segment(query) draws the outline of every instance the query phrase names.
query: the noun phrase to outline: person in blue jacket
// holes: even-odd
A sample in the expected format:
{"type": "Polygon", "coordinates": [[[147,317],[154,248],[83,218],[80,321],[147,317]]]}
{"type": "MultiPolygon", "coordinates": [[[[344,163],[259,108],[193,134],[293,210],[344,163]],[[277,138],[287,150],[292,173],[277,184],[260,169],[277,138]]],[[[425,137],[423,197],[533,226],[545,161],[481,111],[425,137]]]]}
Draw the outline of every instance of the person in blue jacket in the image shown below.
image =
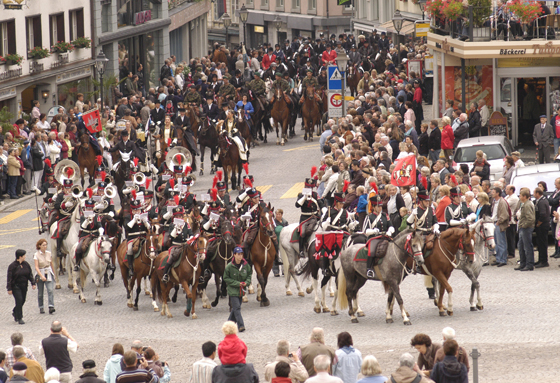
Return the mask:
{"type": "Polygon", "coordinates": [[[252,136],[253,134],[254,137],[256,132],[253,132],[253,126],[252,122],[251,117],[254,112],[254,109],[252,104],[248,99],[247,93],[242,95],[242,100],[237,103],[234,110],[236,113],[239,109],[243,108],[245,112],[245,115],[246,121],[250,129],[252,136]]]}

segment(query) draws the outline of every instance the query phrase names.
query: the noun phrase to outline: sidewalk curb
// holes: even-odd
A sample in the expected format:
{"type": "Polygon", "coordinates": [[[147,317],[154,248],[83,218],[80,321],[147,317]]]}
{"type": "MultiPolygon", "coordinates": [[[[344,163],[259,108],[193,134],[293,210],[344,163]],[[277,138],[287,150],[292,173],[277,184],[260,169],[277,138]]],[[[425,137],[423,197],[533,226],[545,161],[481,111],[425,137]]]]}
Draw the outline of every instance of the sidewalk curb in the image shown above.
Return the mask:
{"type": "Polygon", "coordinates": [[[3,204],[5,205],[0,205],[0,212],[7,210],[12,207],[17,206],[17,205],[35,197],[34,192],[30,195],[26,196],[20,198],[16,200],[10,200],[10,202],[3,204]]]}

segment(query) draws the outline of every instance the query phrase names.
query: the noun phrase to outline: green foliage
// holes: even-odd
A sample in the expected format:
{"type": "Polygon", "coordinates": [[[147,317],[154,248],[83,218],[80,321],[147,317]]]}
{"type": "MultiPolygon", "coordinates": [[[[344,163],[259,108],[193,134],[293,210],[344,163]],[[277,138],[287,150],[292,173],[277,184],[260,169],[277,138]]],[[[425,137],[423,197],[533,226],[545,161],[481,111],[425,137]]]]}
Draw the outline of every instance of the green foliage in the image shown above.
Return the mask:
{"type": "Polygon", "coordinates": [[[482,27],[484,23],[490,16],[492,12],[491,7],[491,0],[469,0],[469,5],[473,6],[473,27],[482,27]]]}
{"type": "Polygon", "coordinates": [[[5,135],[8,132],[13,132],[14,115],[13,114],[9,112],[7,105],[0,110],[0,125],[2,129],[2,133],[5,135]]]}
{"type": "Polygon", "coordinates": [[[75,48],[90,48],[91,44],[91,39],[88,37],[79,37],[72,41],[72,43],[75,48]]]}
{"type": "Polygon", "coordinates": [[[48,49],[40,47],[34,47],[33,49],[29,51],[28,56],[33,59],[42,59],[47,57],[51,55],[48,49]]]}

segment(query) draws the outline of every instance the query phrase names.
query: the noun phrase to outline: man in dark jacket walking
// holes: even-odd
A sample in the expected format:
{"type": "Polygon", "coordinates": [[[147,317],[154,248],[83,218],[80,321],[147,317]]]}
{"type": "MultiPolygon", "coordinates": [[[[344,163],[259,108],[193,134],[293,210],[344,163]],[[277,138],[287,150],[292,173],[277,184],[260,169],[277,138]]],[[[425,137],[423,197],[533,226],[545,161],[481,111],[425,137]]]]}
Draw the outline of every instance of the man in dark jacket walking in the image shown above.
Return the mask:
{"type": "Polygon", "coordinates": [[[228,320],[235,322],[238,326],[239,332],[245,331],[244,321],[241,315],[241,308],[242,298],[245,293],[245,288],[251,283],[252,269],[243,256],[243,249],[238,246],[233,249],[234,256],[234,260],[226,266],[223,279],[227,286],[227,293],[228,293],[231,312],[228,320]]]}
{"type": "Polygon", "coordinates": [[[479,111],[478,110],[478,105],[476,102],[472,102],[470,106],[470,115],[468,120],[469,128],[469,136],[472,137],[476,137],[480,136],[481,126],[481,116],[479,111]]]}
{"type": "Polygon", "coordinates": [[[536,219],[535,226],[535,230],[537,242],[538,254],[538,261],[534,267],[537,268],[549,267],[548,258],[548,231],[550,227],[550,207],[548,199],[544,196],[543,188],[537,187],[534,191],[533,195],[536,199],[535,204],[535,213],[536,219]]]}
{"type": "Polygon", "coordinates": [[[458,351],[458,343],[454,340],[446,340],[443,345],[445,356],[444,361],[436,363],[430,375],[430,378],[437,383],[468,383],[468,374],[466,366],[458,361],[456,356],[458,351]]]}

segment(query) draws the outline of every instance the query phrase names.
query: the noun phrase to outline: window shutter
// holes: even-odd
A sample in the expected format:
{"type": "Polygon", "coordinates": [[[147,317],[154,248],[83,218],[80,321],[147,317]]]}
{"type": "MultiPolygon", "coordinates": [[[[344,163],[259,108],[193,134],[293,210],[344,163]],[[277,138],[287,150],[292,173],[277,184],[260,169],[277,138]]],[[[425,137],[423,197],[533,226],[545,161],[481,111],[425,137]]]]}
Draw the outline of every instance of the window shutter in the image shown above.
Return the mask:
{"type": "Polygon", "coordinates": [[[15,20],[14,20],[7,22],[8,47],[8,54],[13,54],[17,53],[16,48],[16,41],[15,24],[15,20]]]}
{"type": "Polygon", "coordinates": [[[57,17],[57,41],[66,41],[65,36],[65,31],[64,14],[59,14],[57,17]]]}
{"type": "Polygon", "coordinates": [[[84,37],[84,16],[83,9],[81,9],[76,11],[77,32],[77,36],[75,37],[84,37]]]}
{"type": "Polygon", "coordinates": [[[41,18],[42,17],[38,16],[33,18],[33,31],[34,37],[33,35],[34,41],[34,46],[37,47],[42,47],[42,39],[41,22],[41,18]]]}

